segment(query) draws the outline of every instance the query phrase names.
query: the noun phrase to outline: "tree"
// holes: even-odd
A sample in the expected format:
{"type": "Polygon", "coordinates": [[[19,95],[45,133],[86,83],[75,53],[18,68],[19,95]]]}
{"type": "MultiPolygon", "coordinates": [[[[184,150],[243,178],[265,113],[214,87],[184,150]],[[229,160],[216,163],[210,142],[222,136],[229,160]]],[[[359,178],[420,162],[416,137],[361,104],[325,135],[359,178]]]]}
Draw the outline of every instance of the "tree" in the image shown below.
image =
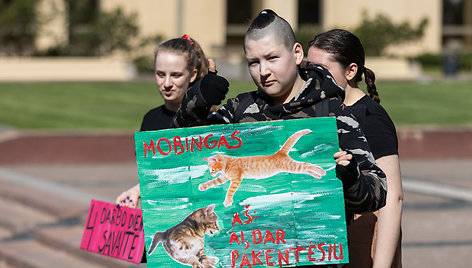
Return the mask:
{"type": "Polygon", "coordinates": [[[136,23],[136,14],[127,15],[119,8],[109,12],[102,11],[98,7],[97,1],[91,0],[79,1],[71,0],[67,0],[69,11],[69,43],[66,47],[62,47],[63,53],[75,56],[102,56],[107,55],[117,50],[127,51],[132,48],[132,38],[138,35],[139,29],[136,23]]]}
{"type": "Polygon", "coordinates": [[[366,12],[363,12],[363,19],[360,25],[354,29],[353,33],[358,36],[361,41],[368,56],[378,56],[382,55],[387,47],[393,44],[399,44],[420,39],[424,35],[424,30],[428,23],[427,18],[423,18],[417,27],[413,27],[407,22],[403,22],[398,24],[394,24],[389,17],[382,14],[379,14],[375,17],[371,19],[368,17],[366,12]]]}
{"type": "Polygon", "coordinates": [[[17,56],[25,56],[33,54],[34,52],[35,33],[38,26],[36,8],[37,0],[17,0],[13,1],[0,1],[0,54],[4,54],[10,56],[16,55],[17,56]]]}

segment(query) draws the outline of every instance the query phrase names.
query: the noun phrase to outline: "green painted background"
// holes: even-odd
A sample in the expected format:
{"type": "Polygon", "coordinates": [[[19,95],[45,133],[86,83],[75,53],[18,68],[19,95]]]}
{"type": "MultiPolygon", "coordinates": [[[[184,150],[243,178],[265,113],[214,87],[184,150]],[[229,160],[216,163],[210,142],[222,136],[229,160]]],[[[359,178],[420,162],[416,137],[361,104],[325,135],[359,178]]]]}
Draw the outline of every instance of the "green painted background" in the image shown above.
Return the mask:
{"type": "MultiPolygon", "coordinates": [[[[225,125],[221,125],[142,132],[135,132],[136,152],[142,199],[146,248],[149,249],[152,238],[156,231],[164,231],[176,225],[196,209],[212,204],[216,204],[215,211],[219,218],[220,231],[212,236],[205,236],[205,251],[208,256],[217,256],[220,260],[216,267],[231,267],[230,255],[232,250],[237,250],[240,255],[236,263],[237,268],[245,252],[251,262],[251,249],[258,250],[275,249],[272,261],[278,265],[277,249],[285,250],[291,247],[325,243],[326,254],[324,260],[314,264],[341,263],[348,262],[348,255],[342,183],[336,178],[333,154],[339,150],[335,118],[330,117],[225,125]],[[213,178],[209,172],[207,162],[202,159],[212,155],[225,154],[234,157],[274,154],[291,135],[301,129],[309,129],[313,132],[302,136],[295,145],[289,154],[294,160],[316,164],[328,171],[320,180],[307,175],[282,173],[266,179],[244,179],[234,197],[234,204],[224,208],[223,203],[230,182],[203,192],[198,190],[198,185],[213,178]],[[152,157],[152,151],[148,151],[148,157],[144,157],[143,140],[149,145],[151,139],[156,143],[161,137],[171,140],[178,135],[185,145],[185,137],[215,135],[209,140],[218,140],[221,135],[225,136],[230,145],[236,145],[237,141],[231,139],[231,134],[237,130],[241,132],[236,136],[242,139],[242,146],[237,149],[228,149],[224,146],[219,148],[196,150],[177,155],[172,151],[169,155],[163,156],[156,151],[156,155],[152,157]],[[267,229],[275,236],[276,230],[283,229],[286,235],[285,239],[287,243],[277,245],[272,243],[253,245],[251,232],[257,228],[264,234],[267,229]],[[240,215],[242,221],[248,220],[244,215],[245,205],[249,205],[249,215],[258,217],[252,223],[232,226],[233,219],[236,212],[240,215]],[[235,243],[229,244],[230,236],[233,231],[239,236],[242,230],[246,240],[250,241],[249,249],[235,243]],[[332,254],[328,254],[329,244],[337,243],[336,256],[340,257],[339,242],[343,247],[343,260],[336,260],[332,254]]],[[[171,260],[160,243],[151,256],[147,256],[149,267],[188,267],[171,260]]],[[[307,261],[307,251],[302,251],[297,266],[313,264],[307,261]]],[[[314,257],[319,261],[322,257],[322,252],[314,249],[314,257]]],[[[168,151],[168,145],[162,141],[160,144],[164,151],[168,151]]],[[[291,262],[295,262],[293,251],[290,255],[291,262]]],[[[264,252],[259,258],[264,260],[264,252]]]]}

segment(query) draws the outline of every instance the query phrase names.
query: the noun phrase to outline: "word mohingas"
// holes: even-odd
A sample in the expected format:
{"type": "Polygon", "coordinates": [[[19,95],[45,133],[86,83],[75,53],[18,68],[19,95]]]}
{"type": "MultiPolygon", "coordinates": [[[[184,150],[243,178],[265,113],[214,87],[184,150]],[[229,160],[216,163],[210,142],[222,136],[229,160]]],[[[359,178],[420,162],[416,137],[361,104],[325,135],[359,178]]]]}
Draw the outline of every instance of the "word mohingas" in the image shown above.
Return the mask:
{"type": "Polygon", "coordinates": [[[343,247],[341,243],[337,244],[337,243],[330,244],[325,243],[313,244],[306,247],[298,246],[300,247],[292,247],[288,249],[277,249],[257,250],[252,249],[250,253],[241,253],[237,250],[231,250],[231,267],[246,267],[250,268],[258,266],[277,266],[282,267],[285,265],[308,261],[313,263],[339,260],[343,260],[343,247]]]}
{"type": "Polygon", "coordinates": [[[218,149],[223,146],[229,149],[235,149],[241,147],[243,142],[241,138],[237,137],[240,131],[235,131],[230,135],[229,139],[222,133],[218,138],[212,134],[209,134],[203,137],[200,135],[197,137],[185,137],[175,136],[170,139],[164,137],[156,140],[157,141],[151,140],[149,142],[143,141],[144,153],[144,157],[148,157],[148,151],[152,151],[152,155],[156,156],[156,150],[162,155],[170,155],[173,151],[175,155],[179,155],[185,152],[190,152],[192,153],[196,150],[202,151],[203,148],[210,149],[214,148],[218,149]]]}

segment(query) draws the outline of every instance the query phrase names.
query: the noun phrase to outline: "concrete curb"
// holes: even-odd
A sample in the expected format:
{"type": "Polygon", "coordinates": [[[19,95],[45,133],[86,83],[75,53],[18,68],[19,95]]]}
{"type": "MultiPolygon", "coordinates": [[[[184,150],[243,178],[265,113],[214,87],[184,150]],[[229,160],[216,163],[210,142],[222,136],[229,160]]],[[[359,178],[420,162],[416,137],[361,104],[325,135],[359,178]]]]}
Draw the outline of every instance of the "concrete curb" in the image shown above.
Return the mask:
{"type": "MultiPolygon", "coordinates": [[[[0,133],[0,165],[11,164],[99,164],[106,163],[135,162],[134,136],[132,131],[126,132],[30,132],[9,131],[0,133]]],[[[427,127],[425,128],[399,128],[397,132],[399,141],[399,151],[401,159],[433,159],[456,158],[472,158],[472,128],[441,128],[427,127]]]]}

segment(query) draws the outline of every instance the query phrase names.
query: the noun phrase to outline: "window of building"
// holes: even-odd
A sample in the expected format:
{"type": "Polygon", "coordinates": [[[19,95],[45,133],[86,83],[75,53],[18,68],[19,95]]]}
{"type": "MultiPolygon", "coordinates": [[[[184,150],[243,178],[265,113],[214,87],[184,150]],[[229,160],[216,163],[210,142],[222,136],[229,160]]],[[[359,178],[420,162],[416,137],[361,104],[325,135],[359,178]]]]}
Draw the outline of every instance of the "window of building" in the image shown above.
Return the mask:
{"type": "Polygon", "coordinates": [[[464,1],[462,0],[443,0],[443,25],[462,25],[464,21],[463,17],[464,13],[464,1]]]}
{"type": "Polygon", "coordinates": [[[226,42],[227,46],[233,46],[240,47],[243,42],[244,36],[248,26],[248,24],[251,20],[253,16],[253,0],[227,0],[227,7],[226,12],[227,16],[226,37],[226,42]]]}
{"type": "Polygon", "coordinates": [[[298,24],[301,26],[307,26],[319,25],[321,22],[320,13],[321,15],[320,7],[321,9],[320,0],[299,0],[298,3],[298,24]]]}

